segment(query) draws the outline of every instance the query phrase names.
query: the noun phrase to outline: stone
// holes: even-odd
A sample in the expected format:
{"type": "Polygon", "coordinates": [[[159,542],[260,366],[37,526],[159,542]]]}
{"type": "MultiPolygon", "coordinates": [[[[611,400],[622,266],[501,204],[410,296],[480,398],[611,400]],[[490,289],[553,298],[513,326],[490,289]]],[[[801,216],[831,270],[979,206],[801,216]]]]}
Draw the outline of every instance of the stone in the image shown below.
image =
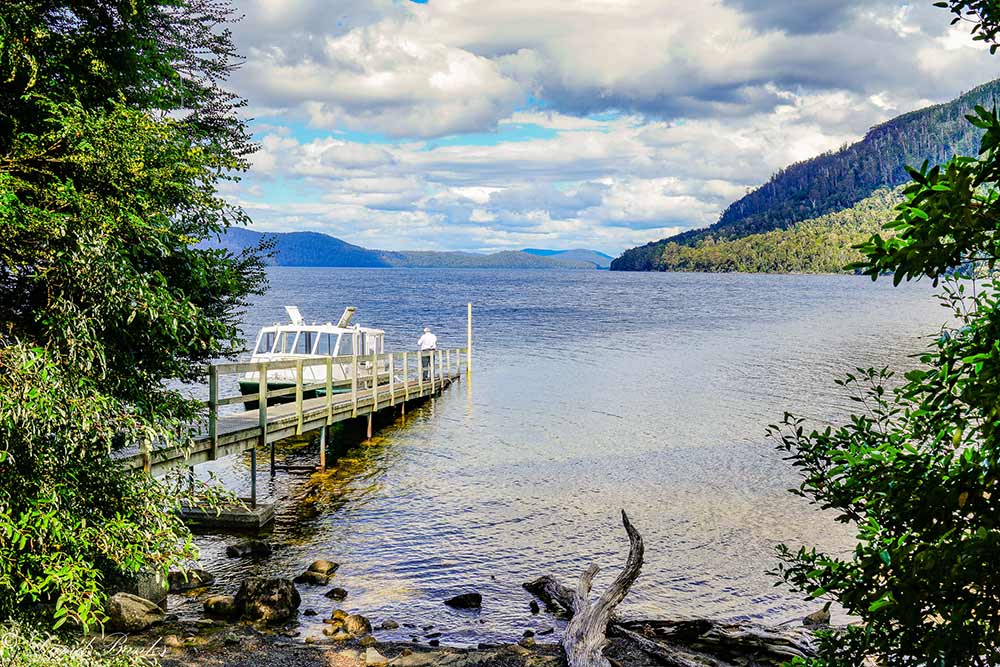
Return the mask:
{"type": "Polygon", "coordinates": [[[537,635],[542,636],[548,635],[554,633],[554,628],[550,626],[546,626],[539,630],[538,629],[537,635]]]}
{"type": "Polygon", "coordinates": [[[325,585],[329,583],[329,576],[308,570],[295,577],[294,582],[300,584],[325,585]]]}
{"type": "Polygon", "coordinates": [[[518,643],[521,646],[525,648],[533,648],[536,644],[535,639],[531,637],[526,637],[521,639],[518,643]]]}
{"type": "Polygon", "coordinates": [[[366,667],[386,667],[389,663],[388,659],[380,653],[374,647],[370,647],[365,650],[364,659],[366,667]]]}
{"type": "Polygon", "coordinates": [[[323,634],[335,641],[347,641],[353,637],[340,627],[331,626],[323,629],[323,634]]]}
{"type": "Polygon", "coordinates": [[[144,598],[127,593],[116,593],[109,599],[107,607],[108,621],[109,628],[116,631],[129,632],[140,632],[163,621],[165,613],[158,605],[144,598]]]}
{"type": "Polygon", "coordinates": [[[237,544],[227,546],[226,551],[227,556],[233,558],[262,558],[270,556],[272,552],[271,546],[266,542],[259,540],[248,540],[237,544]]]}
{"type": "Polygon", "coordinates": [[[523,637],[526,638],[530,638],[535,636],[535,632],[529,629],[528,629],[523,632],[523,637]]]}
{"type": "Polygon", "coordinates": [[[183,641],[176,635],[171,634],[166,636],[163,641],[164,645],[169,648],[179,648],[183,647],[183,641]]]}
{"type": "Polygon", "coordinates": [[[440,640],[438,639],[432,639],[428,641],[428,645],[434,647],[438,647],[440,644],[440,640]]]}
{"type": "Polygon", "coordinates": [[[377,645],[377,640],[370,635],[364,635],[357,643],[363,648],[377,645]]]}
{"type": "Polygon", "coordinates": [[[308,571],[331,577],[339,567],[339,564],[326,560],[319,559],[315,561],[309,566],[308,571]]]}
{"type": "Polygon", "coordinates": [[[235,598],[236,611],[243,619],[274,623],[287,620],[295,614],[301,603],[301,598],[293,583],[286,579],[279,578],[251,577],[243,582],[235,598]]]}
{"type": "Polygon", "coordinates": [[[349,592],[344,589],[339,587],[335,587],[325,593],[324,596],[328,598],[332,599],[336,601],[343,601],[347,596],[349,592]]]}
{"type": "Polygon", "coordinates": [[[409,649],[405,649],[392,663],[395,667],[428,667],[436,663],[436,658],[434,653],[416,653],[412,652],[406,653],[409,649]]]}
{"type": "Polygon", "coordinates": [[[231,618],[237,614],[235,597],[231,595],[214,595],[205,599],[203,603],[205,615],[221,618],[231,618]]]}
{"type": "Polygon", "coordinates": [[[239,644],[240,640],[239,636],[233,633],[227,633],[224,638],[224,643],[228,645],[232,645],[239,644]]]}
{"type": "Polygon", "coordinates": [[[168,575],[169,593],[179,593],[194,589],[206,587],[214,583],[215,579],[214,575],[202,569],[191,569],[187,570],[170,571],[168,575]]]}
{"type": "Polygon", "coordinates": [[[349,633],[353,637],[357,637],[371,633],[372,629],[370,621],[360,614],[352,614],[343,619],[345,631],[349,633]]]}
{"type": "Polygon", "coordinates": [[[540,613],[540,607],[537,601],[532,600],[529,605],[529,608],[532,615],[536,615],[540,613]]]}
{"type": "Polygon", "coordinates": [[[479,609],[482,605],[482,596],[478,593],[464,593],[445,600],[445,604],[450,607],[457,609],[479,609]]]}
{"type": "Polygon", "coordinates": [[[304,616],[314,616],[318,615],[318,613],[315,609],[307,608],[302,612],[304,616]]]}
{"type": "Polygon", "coordinates": [[[803,626],[813,626],[828,625],[831,619],[830,608],[831,605],[828,601],[823,608],[806,616],[803,620],[803,626]]]}
{"type": "Polygon", "coordinates": [[[394,630],[399,628],[399,624],[393,620],[389,619],[384,621],[380,624],[379,628],[383,630],[394,630]]]}
{"type": "Polygon", "coordinates": [[[344,610],[340,609],[335,609],[331,614],[331,619],[335,621],[342,621],[347,618],[348,614],[344,610]]]}

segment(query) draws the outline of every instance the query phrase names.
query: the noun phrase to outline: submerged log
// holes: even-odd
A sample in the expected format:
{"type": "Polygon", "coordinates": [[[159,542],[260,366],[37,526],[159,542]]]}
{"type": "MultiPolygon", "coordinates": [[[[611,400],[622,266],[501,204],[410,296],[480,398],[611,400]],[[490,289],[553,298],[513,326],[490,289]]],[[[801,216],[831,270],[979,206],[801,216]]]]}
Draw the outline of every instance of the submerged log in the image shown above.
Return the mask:
{"type": "Polygon", "coordinates": [[[576,590],[562,585],[549,574],[522,585],[548,606],[560,608],[571,616],[562,643],[569,667],[611,667],[604,652],[609,636],[621,639],[660,663],[672,667],[739,667],[745,665],[779,665],[796,657],[815,656],[815,635],[808,627],[772,627],[751,623],[733,623],[704,619],[679,621],[663,620],[619,621],[613,615],[614,610],[622,601],[641,570],[644,548],[642,538],[623,511],[623,523],[630,540],[630,551],[625,567],[605,594],[592,604],[589,598],[592,580],[598,569],[594,564],[584,570],[576,590]]]}

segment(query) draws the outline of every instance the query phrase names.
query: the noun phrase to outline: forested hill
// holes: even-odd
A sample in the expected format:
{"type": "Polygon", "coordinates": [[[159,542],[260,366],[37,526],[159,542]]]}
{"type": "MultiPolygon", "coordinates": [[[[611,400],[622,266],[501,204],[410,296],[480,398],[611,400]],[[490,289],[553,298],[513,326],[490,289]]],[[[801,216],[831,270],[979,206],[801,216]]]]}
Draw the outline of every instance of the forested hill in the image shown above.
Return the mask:
{"type": "Polygon", "coordinates": [[[926,159],[933,164],[944,162],[956,155],[977,153],[981,132],[964,118],[978,104],[991,108],[1000,91],[1000,79],[981,86],[950,102],[910,112],[872,128],[861,141],[790,166],[774,174],[768,182],[730,205],[715,224],[705,229],[693,230],[627,251],[612,263],[612,270],[657,270],[655,265],[667,242],[693,246],[706,239],[727,240],[789,227],[795,223],[849,208],[880,188],[892,188],[909,180],[905,169],[907,165],[918,166],[926,159]]]}
{"type": "Polygon", "coordinates": [[[850,208],[794,224],[790,227],[728,240],[720,240],[710,237],[701,239],[690,245],[669,242],[658,245],[656,255],[650,259],[651,270],[703,272],[790,273],[834,273],[844,271],[846,266],[862,259],[861,253],[852,247],[866,240],[894,217],[895,207],[902,199],[901,188],[892,191],[880,190],[850,208]]]}

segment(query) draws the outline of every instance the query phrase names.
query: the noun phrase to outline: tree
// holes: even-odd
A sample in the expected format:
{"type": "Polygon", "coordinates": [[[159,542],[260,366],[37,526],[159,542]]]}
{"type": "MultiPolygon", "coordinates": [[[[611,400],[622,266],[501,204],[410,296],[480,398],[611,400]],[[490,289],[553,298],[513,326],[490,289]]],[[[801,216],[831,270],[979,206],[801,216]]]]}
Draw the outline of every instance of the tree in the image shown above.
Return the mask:
{"type": "MultiPolygon", "coordinates": [[[[863,622],[841,633],[824,635],[818,665],[874,664],[963,666],[1000,664],[1000,495],[1000,281],[993,280],[985,290],[971,293],[955,271],[973,260],[992,267],[998,257],[1000,154],[1000,120],[996,111],[978,107],[967,120],[983,131],[978,157],[956,157],[944,165],[910,170],[913,181],[906,189],[895,220],[886,226],[887,236],[877,234],[859,247],[866,258],[856,267],[874,279],[891,272],[895,283],[921,277],[945,281],[941,299],[953,314],[953,324],[939,335],[898,389],[890,389],[892,374],[887,370],[863,369],[839,382],[864,411],[837,428],[807,431],[802,420],[790,415],[770,431],[804,478],[797,493],[839,514],[839,520],[856,526],[858,543],[851,557],[839,558],[803,548],[796,552],[781,547],[779,572],[784,581],[813,598],[830,597],[863,622]]],[[[975,38],[996,48],[1000,5],[994,2],[937,3],[972,23],[975,38]]]]}
{"type": "Polygon", "coordinates": [[[245,214],[218,194],[218,185],[246,168],[253,146],[238,112],[242,102],[219,86],[236,61],[230,37],[223,25],[233,14],[225,0],[17,0],[0,4],[0,585],[0,619],[33,602],[45,603],[60,623],[68,618],[85,625],[101,620],[105,574],[167,568],[192,554],[189,535],[174,513],[179,496],[162,483],[125,472],[112,455],[121,447],[149,441],[186,443],[200,408],[167,383],[197,379],[204,362],[240,350],[239,316],[246,297],[264,288],[263,264],[258,250],[235,256],[201,247],[203,241],[246,219],[245,214]]]}

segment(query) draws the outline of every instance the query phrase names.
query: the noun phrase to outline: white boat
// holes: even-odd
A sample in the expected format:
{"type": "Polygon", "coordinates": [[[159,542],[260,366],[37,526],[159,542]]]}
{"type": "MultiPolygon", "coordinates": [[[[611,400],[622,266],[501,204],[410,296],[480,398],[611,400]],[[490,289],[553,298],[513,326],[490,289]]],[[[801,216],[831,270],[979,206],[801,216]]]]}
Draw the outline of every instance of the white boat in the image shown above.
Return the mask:
{"type": "MultiPolygon", "coordinates": [[[[350,325],[357,308],[348,306],[337,323],[306,324],[297,306],[284,306],[291,323],[263,327],[258,334],[250,363],[313,359],[335,356],[358,356],[359,377],[371,376],[370,361],[362,357],[384,353],[384,330],[350,325]]],[[[296,386],[296,368],[267,370],[266,384],[269,392],[296,386]]],[[[349,391],[354,362],[331,364],[333,393],[349,391]]],[[[303,367],[302,385],[326,384],[327,367],[322,364],[303,367]]],[[[249,372],[240,377],[240,388],[243,395],[259,394],[259,372],[249,372]]],[[[325,395],[325,386],[303,391],[303,398],[312,398],[325,395]]],[[[288,394],[268,399],[269,404],[294,401],[296,396],[288,394]]],[[[257,409],[257,401],[249,401],[244,404],[248,410],[257,409]]]]}

